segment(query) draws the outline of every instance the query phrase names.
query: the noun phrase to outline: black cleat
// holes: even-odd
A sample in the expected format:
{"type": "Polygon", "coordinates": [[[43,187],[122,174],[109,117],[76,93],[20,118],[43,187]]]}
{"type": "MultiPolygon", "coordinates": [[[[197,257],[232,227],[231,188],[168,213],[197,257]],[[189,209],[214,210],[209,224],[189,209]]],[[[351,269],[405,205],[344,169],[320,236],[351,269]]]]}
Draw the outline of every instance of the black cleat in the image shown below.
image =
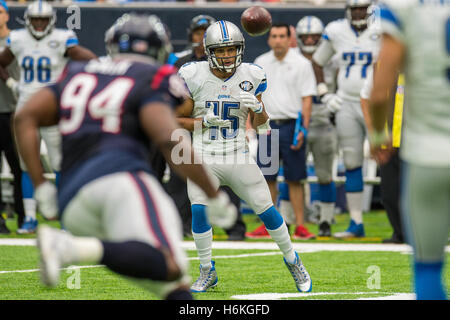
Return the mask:
{"type": "Polygon", "coordinates": [[[321,237],[331,237],[331,228],[329,223],[325,221],[321,223],[320,222],[318,236],[321,237]]]}

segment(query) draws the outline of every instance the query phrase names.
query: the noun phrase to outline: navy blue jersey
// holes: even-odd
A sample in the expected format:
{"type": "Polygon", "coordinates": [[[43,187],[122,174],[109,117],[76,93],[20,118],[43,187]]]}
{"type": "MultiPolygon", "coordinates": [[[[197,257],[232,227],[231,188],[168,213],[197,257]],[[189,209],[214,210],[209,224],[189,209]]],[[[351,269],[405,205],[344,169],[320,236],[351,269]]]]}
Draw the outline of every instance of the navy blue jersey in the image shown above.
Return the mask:
{"type": "Polygon", "coordinates": [[[152,102],[163,102],[173,107],[181,102],[182,95],[177,96],[173,87],[177,82],[176,69],[168,65],[161,66],[127,60],[114,60],[107,58],[88,62],[70,62],[57,82],[50,87],[56,95],[59,106],[59,128],[62,135],[62,151],[63,155],[58,195],[59,206],[61,214],[67,204],[83,185],[104,175],[126,171],[131,172],[144,171],[151,172],[149,161],[149,150],[151,143],[140,125],[139,114],[141,108],[152,102]]]}

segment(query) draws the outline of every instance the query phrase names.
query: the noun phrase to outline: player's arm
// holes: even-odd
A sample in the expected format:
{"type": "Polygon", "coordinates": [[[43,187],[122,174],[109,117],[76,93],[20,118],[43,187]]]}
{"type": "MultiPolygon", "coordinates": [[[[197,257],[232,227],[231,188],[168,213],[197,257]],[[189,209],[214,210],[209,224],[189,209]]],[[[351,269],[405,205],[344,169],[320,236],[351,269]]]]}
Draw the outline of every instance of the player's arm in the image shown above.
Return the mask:
{"type": "Polygon", "coordinates": [[[14,54],[12,52],[8,47],[3,47],[5,48],[0,49],[0,77],[13,92],[17,92],[18,87],[18,83],[16,80],[9,76],[9,74],[6,69],[7,66],[12,63],[15,58],[14,54]]]}
{"type": "Polygon", "coordinates": [[[198,121],[202,122],[202,118],[191,118],[192,113],[194,108],[194,102],[191,98],[187,98],[183,103],[183,104],[177,107],[175,111],[175,116],[176,114],[178,124],[183,128],[189,131],[194,131],[195,122],[198,121]]]}
{"type": "Polygon", "coordinates": [[[44,88],[40,90],[27,101],[24,106],[17,111],[14,118],[15,124],[15,131],[17,139],[19,153],[22,157],[25,163],[34,186],[37,187],[46,181],[44,177],[44,170],[41,163],[39,150],[40,142],[38,135],[38,131],[39,127],[55,125],[58,121],[57,101],[54,92],[48,88],[44,88]]]}
{"type": "Polygon", "coordinates": [[[81,61],[86,60],[97,59],[97,56],[90,50],[82,46],[78,45],[74,45],[74,46],[67,48],[65,55],[69,57],[72,60],[81,61]]]}
{"type": "MultiPolygon", "coordinates": [[[[405,54],[405,47],[402,42],[387,34],[383,34],[382,43],[380,51],[377,70],[374,75],[374,84],[370,99],[369,106],[370,117],[373,125],[373,131],[370,137],[371,145],[372,146],[381,150],[381,145],[389,143],[389,138],[385,132],[384,128],[389,112],[390,104],[392,103],[394,91],[392,90],[396,85],[398,70],[402,70],[405,54]]],[[[383,163],[386,159],[377,158],[377,150],[372,154],[379,162],[383,163]]]]}
{"type": "Polygon", "coordinates": [[[334,49],[329,39],[324,34],[323,39],[314,54],[312,58],[312,64],[317,84],[318,97],[325,95],[327,92],[328,94],[328,89],[325,83],[325,80],[323,68],[325,65],[332,57],[335,53],[334,49]]]}
{"type": "Polygon", "coordinates": [[[142,108],[140,112],[140,118],[142,127],[152,140],[157,145],[167,161],[171,166],[181,177],[190,179],[202,188],[209,198],[213,198],[217,195],[217,191],[208,177],[202,165],[195,161],[195,155],[190,143],[186,140],[176,141],[171,140],[173,131],[180,128],[172,111],[166,104],[159,102],[152,102],[142,108]],[[182,162],[176,165],[172,160],[172,150],[178,143],[182,144],[181,149],[189,154],[189,163],[182,162]]]}
{"type": "Polygon", "coordinates": [[[262,108],[262,112],[258,113],[250,109],[249,112],[251,121],[253,128],[256,128],[258,133],[264,133],[261,131],[265,131],[270,130],[269,120],[269,116],[267,114],[265,110],[264,104],[262,100],[262,95],[258,95],[259,96],[256,96],[257,100],[261,103],[262,108]]]}

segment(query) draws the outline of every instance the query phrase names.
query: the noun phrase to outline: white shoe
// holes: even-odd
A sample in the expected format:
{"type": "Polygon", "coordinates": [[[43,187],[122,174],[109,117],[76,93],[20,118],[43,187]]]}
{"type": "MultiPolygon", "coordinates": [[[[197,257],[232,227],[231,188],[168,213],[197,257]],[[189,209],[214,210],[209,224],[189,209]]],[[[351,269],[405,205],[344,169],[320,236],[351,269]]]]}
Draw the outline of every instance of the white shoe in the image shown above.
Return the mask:
{"type": "Polygon", "coordinates": [[[75,261],[72,240],[72,236],[68,233],[61,230],[54,229],[45,225],[43,225],[38,228],[37,235],[37,245],[40,252],[40,262],[41,280],[46,286],[53,287],[57,285],[59,281],[61,267],[68,265],[75,261]]]}
{"type": "Polygon", "coordinates": [[[312,281],[309,274],[304,266],[301,261],[296,251],[296,259],[294,264],[289,264],[284,257],[284,261],[294,280],[298,291],[301,292],[311,292],[312,288],[312,281]]]}

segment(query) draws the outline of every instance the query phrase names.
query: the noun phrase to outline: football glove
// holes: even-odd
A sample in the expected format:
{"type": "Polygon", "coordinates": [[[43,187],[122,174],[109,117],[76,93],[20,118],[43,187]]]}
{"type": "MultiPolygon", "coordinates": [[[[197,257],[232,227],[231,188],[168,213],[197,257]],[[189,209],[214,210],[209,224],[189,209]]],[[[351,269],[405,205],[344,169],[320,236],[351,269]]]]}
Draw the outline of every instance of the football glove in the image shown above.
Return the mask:
{"type": "Polygon", "coordinates": [[[17,98],[19,93],[19,84],[16,80],[11,77],[10,77],[6,80],[6,84],[8,88],[10,88],[14,96],[17,98]]]}
{"type": "Polygon", "coordinates": [[[207,113],[203,118],[203,123],[206,128],[218,126],[229,126],[231,125],[231,121],[230,120],[226,120],[220,119],[220,118],[217,114],[216,116],[212,110],[213,109],[209,109],[207,113]]]}
{"type": "Polygon", "coordinates": [[[335,113],[341,109],[343,101],[342,100],[338,95],[327,93],[329,94],[325,94],[321,99],[322,103],[324,103],[329,110],[333,113],[335,113]]]}
{"type": "Polygon", "coordinates": [[[38,186],[35,190],[35,194],[34,196],[41,214],[47,219],[50,220],[56,219],[58,215],[57,196],[57,191],[56,187],[52,182],[46,181],[38,186]]]}
{"type": "Polygon", "coordinates": [[[263,106],[261,102],[252,94],[248,92],[241,90],[240,94],[240,98],[243,105],[245,107],[251,110],[256,113],[262,113],[263,111],[263,106]]]}
{"type": "Polygon", "coordinates": [[[214,198],[210,198],[207,203],[206,212],[209,222],[213,225],[223,228],[227,229],[231,227],[235,222],[237,218],[237,208],[231,203],[229,198],[227,194],[223,191],[219,191],[218,195],[214,198]]]}

